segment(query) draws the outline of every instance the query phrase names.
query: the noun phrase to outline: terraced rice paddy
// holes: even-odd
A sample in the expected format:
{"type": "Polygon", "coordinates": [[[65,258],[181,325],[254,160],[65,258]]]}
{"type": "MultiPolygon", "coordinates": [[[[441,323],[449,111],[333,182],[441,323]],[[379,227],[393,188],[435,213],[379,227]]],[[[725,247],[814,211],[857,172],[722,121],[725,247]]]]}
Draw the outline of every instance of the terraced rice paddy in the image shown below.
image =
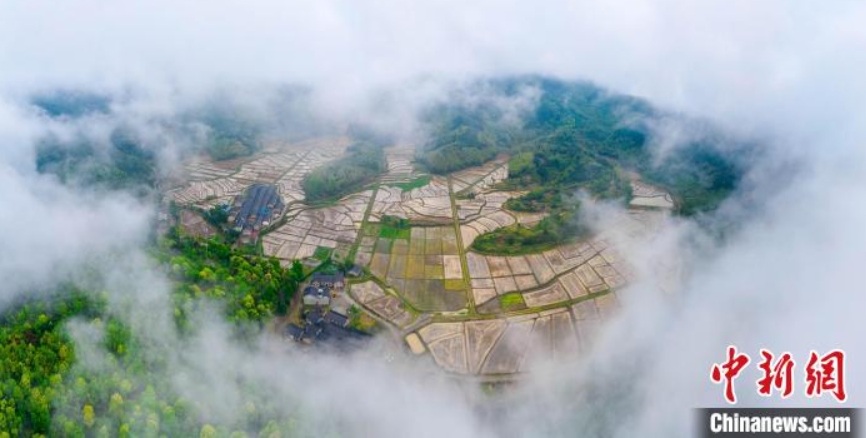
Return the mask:
{"type": "Polygon", "coordinates": [[[674,205],[674,201],[670,194],[659,188],[639,181],[632,181],[632,188],[633,196],[630,205],[634,207],[643,208],[673,209],[674,205]]]}
{"type": "Polygon", "coordinates": [[[340,201],[337,206],[311,209],[309,208],[297,209],[295,214],[291,209],[285,224],[266,234],[262,239],[265,255],[273,256],[287,262],[312,256],[317,247],[340,249],[346,254],[356,239],[366,209],[373,191],[366,191],[348,196],[340,201]]]}
{"type": "Polygon", "coordinates": [[[373,275],[391,285],[414,307],[422,311],[455,311],[467,306],[466,285],[463,278],[463,272],[453,227],[412,227],[409,239],[395,239],[367,237],[366,245],[363,240],[358,254],[370,254],[361,257],[362,261],[369,259],[368,268],[373,275]]]}
{"type": "MultiPolygon", "coordinates": [[[[264,253],[285,262],[309,257],[325,248],[345,257],[353,253],[355,263],[366,270],[364,277],[348,287],[352,302],[395,329],[416,354],[429,354],[442,369],[458,374],[503,375],[528,371],[549,360],[573,360],[590,347],[606,320],[613,318],[621,306],[618,292],[634,272],[605,236],[559,246],[541,253],[516,256],[479,255],[467,249],[478,235],[517,223],[533,225],[545,215],[512,212],[503,208],[505,201],[522,193],[496,190],[496,184],[507,177],[507,159],[503,157],[481,166],[442,176],[418,175],[413,164],[414,149],[403,145],[385,149],[389,168],[376,187],[345,197],[333,205],[315,208],[305,205],[301,181],[313,169],[341,155],[349,141],[344,138],[316,139],[267,151],[251,159],[217,163],[201,160],[187,164],[188,183],[169,192],[170,198],[183,205],[206,206],[229,200],[252,184],[275,184],[286,205],[284,216],[261,236],[264,253]],[[410,226],[395,226],[392,218],[382,223],[386,216],[408,219],[410,226]]],[[[674,206],[669,195],[657,188],[634,181],[636,208],[615,226],[627,234],[648,232],[659,223],[658,210],[674,206]]]]}
{"type": "Polygon", "coordinates": [[[382,216],[388,215],[412,220],[417,223],[449,223],[452,219],[451,202],[446,179],[439,177],[433,177],[429,183],[422,187],[406,191],[399,187],[387,185],[380,187],[370,217],[371,222],[379,222],[382,216]]]}
{"type": "Polygon", "coordinates": [[[475,167],[456,172],[451,175],[453,182],[453,188],[456,193],[466,194],[471,193],[481,193],[491,188],[496,184],[508,178],[507,157],[499,157],[479,167],[475,167]]]}
{"type": "Polygon", "coordinates": [[[205,206],[228,202],[252,184],[277,184],[286,205],[303,200],[303,192],[299,183],[308,172],[324,163],[341,155],[350,142],[344,136],[334,138],[322,138],[288,145],[277,151],[266,152],[246,161],[236,160],[217,162],[201,157],[194,159],[184,166],[184,174],[188,182],[180,187],[169,191],[169,196],[180,205],[189,206],[205,206]]]}

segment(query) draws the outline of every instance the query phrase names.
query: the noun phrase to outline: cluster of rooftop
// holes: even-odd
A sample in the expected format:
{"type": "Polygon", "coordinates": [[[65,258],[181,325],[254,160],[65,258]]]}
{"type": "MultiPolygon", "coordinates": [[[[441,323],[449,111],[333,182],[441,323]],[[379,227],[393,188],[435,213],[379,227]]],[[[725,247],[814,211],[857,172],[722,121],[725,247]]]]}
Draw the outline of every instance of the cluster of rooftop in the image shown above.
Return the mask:
{"type": "Polygon", "coordinates": [[[362,347],[371,337],[367,334],[349,327],[349,318],[332,310],[326,312],[321,307],[318,306],[305,310],[303,325],[288,324],[284,334],[293,341],[308,345],[323,343],[336,347],[343,351],[350,351],[362,347]]]}
{"type": "Polygon", "coordinates": [[[327,306],[331,304],[331,297],[332,289],[335,294],[341,293],[344,286],[344,278],[343,274],[339,272],[334,274],[317,273],[313,275],[309,285],[303,289],[303,304],[309,306],[327,306]]]}
{"type": "Polygon", "coordinates": [[[284,204],[277,191],[276,186],[268,184],[256,184],[251,186],[244,196],[237,196],[234,206],[235,212],[229,219],[234,222],[235,230],[242,233],[242,236],[251,236],[258,233],[261,228],[270,224],[272,220],[278,217],[282,212],[284,204]]]}

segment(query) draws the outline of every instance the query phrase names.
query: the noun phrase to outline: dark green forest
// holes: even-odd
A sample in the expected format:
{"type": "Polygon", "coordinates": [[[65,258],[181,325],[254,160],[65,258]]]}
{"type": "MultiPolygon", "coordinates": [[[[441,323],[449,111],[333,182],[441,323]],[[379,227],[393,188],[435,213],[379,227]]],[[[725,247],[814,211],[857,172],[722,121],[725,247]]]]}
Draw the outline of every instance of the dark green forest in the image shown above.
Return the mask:
{"type": "Polygon", "coordinates": [[[657,116],[661,113],[639,99],[611,94],[591,84],[536,77],[524,77],[484,81],[485,88],[505,96],[515,96],[524,86],[537,87],[540,92],[538,105],[523,116],[522,124],[502,122],[504,110],[493,105],[442,104],[426,112],[424,120],[432,136],[419,153],[418,161],[433,173],[445,173],[480,164],[502,153],[510,154],[508,187],[532,190],[526,199],[512,202],[510,206],[525,209],[547,209],[558,201],[557,192],[582,188],[601,198],[629,198],[630,192],[626,171],[637,172],[646,181],[668,188],[676,198],[679,212],[686,215],[712,210],[734,189],[742,173],[742,167],[728,154],[724,154],[712,138],[683,146],[657,161],[649,147],[649,129],[643,121],[657,116]]]}
{"type": "Polygon", "coordinates": [[[584,236],[587,231],[574,217],[574,209],[570,210],[559,210],[541,220],[537,225],[530,227],[517,224],[497,229],[477,237],[470,246],[473,251],[484,254],[499,255],[517,255],[535,253],[545,251],[565,242],[584,236]]]}
{"type": "Polygon", "coordinates": [[[36,167],[39,172],[55,174],[63,182],[99,187],[112,190],[125,190],[142,191],[154,186],[156,179],[156,158],[154,152],[142,146],[131,130],[118,128],[112,134],[107,145],[95,145],[91,142],[82,139],[72,143],[61,142],[53,137],[44,138],[37,147],[36,167]]]}
{"type": "Polygon", "coordinates": [[[209,130],[205,147],[206,152],[215,160],[226,160],[251,155],[262,148],[259,138],[263,129],[260,123],[250,117],[243,114],[240,109],[235,108],[230,105],[219,105],[215,104],[205,109],[200,116],[202,122],[208,126],[209,130]]]}
{"type": "Polygon", "coordinates": [[[40,94],[35,96],[31,100],[32,104],[43,111],[50,117],[78,117],[95,113],[107,113],[110,109],[111,100],[109,97],[96,93],[72,90],[58,90],[53,92],[40,94]]]}
{"type": "Polygon", "coordinates": [[[336,201],[344,196],[358,191],[375,180],[375,178],[388,169],[382,145],[365,141],[360,141],[351,145],[347,150],[347,154],[314,170],[306,176],[302,183],[307,202],[314,204],[336,201]]]}

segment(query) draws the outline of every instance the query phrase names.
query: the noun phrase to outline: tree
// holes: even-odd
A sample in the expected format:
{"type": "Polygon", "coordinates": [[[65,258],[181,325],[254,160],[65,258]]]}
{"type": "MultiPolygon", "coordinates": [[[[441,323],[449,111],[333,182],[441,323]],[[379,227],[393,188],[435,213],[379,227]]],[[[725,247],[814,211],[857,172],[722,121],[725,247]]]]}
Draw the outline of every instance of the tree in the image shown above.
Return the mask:
{"type": "Polygon", "coordinates": [[[199,436],[201,438],[214,438],[217,436],[217,432],[215,428],[209,424],[205,424],[201,429],[199,436]]]}
{"type": "Polygon", "coordinates": [[[122,395],[116,392],[111,395],[109,403],[109,413],[116,416],[120,416],[123,411],[123,405],[124,401],[122,395]]]}
{"type": "Polygon", "coordinates": [[[89,404],[85,404],[82,410],[83,422],[85,426],[89,428],[92,427],[95,421],[95,414],[93,406],[89,404]]]}

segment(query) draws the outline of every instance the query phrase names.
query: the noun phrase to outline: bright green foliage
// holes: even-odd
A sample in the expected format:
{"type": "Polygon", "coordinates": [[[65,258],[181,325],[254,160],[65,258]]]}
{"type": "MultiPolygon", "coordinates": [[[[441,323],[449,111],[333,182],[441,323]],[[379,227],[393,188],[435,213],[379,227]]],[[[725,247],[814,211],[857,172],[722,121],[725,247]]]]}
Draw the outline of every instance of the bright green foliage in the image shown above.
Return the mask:
{"type": "Polygon", "coordinates": [[[422,175],[408,182],[395,183],[389,184],[399,188],[404,191],[410,191],[414,189],[423,187],[429,184],[432,178],[432,175],[422,175]]]}
{"type": "Polygon", "coordinates": [[[88,428],[92,428],[96,420],[93,406],[89,404],[85,404],[82,410],[82,417],[84,425],[88,428]]]}
{"type": "Polygon", "coordinates": [[[277,259],[237,252],[219,238],[204,239],[177,235],[167,242],[176,254],[172,256],[166,254],[160,257],[170,266],[173,277],[178,281],[178,292],[175,299],[180,325],[184,323],[183,315],[197,305],[197,298],[204,296],[225,301],[230,318],[235,321],[262,321],[272,315],[285,313],[288,302],[303,277],[300,263],[290,269],[283,268],[277,259]]]}
{"type": "Polygon", "coordinates": [[[509,310],[514,310],[524,308],[525,306],[524,300],[521,294],[516,292],[502,295],[499,298],[501,308],[506,311],[509,310]]]}
{"type": "Polygon", "coordinates": [[[321,246],[316,248],[312,257],[322,262],[324,262],[330,259],[333,251],[331,248],[321,246]]]}
{"type": "Polygon", "coordinates": [[[528,227],[518,224],[497,229],[477,237],[471,245],[471,249],[479,253],[505,255],[516,255],[541,252],[563,243],[583,236],[586,232],[586,228],[575,220],[572,213],[564,211],[546,217],[533,227],[528,227]]]}
{"type": "MultiPolygon", "coordinates": [[[[190,404],[174,392],[165,358],[165,346],[148,344],[120,319],[106,313],[105,305],[80,293],[72,293],[33,304],[26,304],[0,316],[0,436],[7,432],[10,436],[194,436],[214,430],[218,436],[225,436],[233,430],[255,436],[280,429],[291,430],[292,421],[278,414],[278,406],[268,407],[259,399],[253,406],[259,405],[230,429],[215,425],[208,427],[190,404]],[[65,333],[64,322],[74,317],[103,333],[99,347],[105,356],[105,368],[75,367],[75,348],[65,333]]],[[[222,302],[241,335],[251,327],[261,327],[262,322],[281,308],[295,290],[304,270],[299,263],[285,269],[275,260],[235,250],[218,239],[203,240],[176,235],[155,251],[154,256],[165,265],[176,283],[174,294],[175,314],[181,339],[194,329],[186,316],[205,300],[222,302]]],[[[265,393],[257,389],[249,397],[265,393]]]]}
{"type": "Polygon", "coordinates": [[[379,230],[379,237],[390,239],[410,239],[411,230],[410,221],[407,219],[389,215],[385,215],[381,218],[379,230]]]}
{"type": "Polygon", "coordinates": [[[91,314],[97,305],[80,294],[73,292],[67,297],[54,299],[51,303],[43,302],[22,305],[18,309],[0,316],[0,433],[7,432],[12,436],[25,436],[33,434],[47,434],[51,425],[52,399],[61,386],[64,374],[68,372],[75,359],[73,348],[66,337],[59,328],[59,323],[74,315],[91,314]]]}

